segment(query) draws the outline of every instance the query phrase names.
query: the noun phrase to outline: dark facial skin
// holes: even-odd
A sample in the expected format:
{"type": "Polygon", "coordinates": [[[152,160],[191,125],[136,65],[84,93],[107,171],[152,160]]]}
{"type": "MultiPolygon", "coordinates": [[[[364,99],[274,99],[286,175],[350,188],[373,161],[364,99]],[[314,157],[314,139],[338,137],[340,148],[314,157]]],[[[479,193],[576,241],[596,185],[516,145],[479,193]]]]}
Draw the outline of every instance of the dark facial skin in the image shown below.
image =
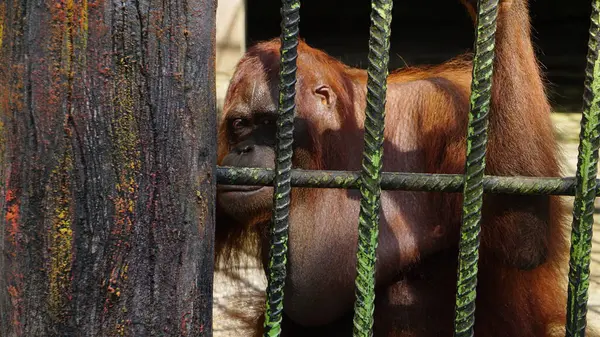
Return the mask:
{"type": "MultiPolygon", "coordinates": [[[[231,117],[226,120],[231,144],[230,152],[221,161],[221,166],[267,168],[273,168],[275,156],[274,146],[276,118],[274,112],[267,112],[248,117],[231,117]]],[[[245,186],[219,185],[218,201],[227,211],[230,216],[239,221],[243,221],[251,217],[259,217],[270,210],[272,203],[272,188],[265,186],[245,186]]]]}
{"type": "MultiPolygon", "coordinates": [[[[238,86],[230,92],[224,108],[221,129],[221,144],[226,140],[228,145],[226,149],[220,149],[219,165],[235,167],[275,168],[275,156],[278,91],[276,72],[257,72],[256,76],[242,79],[242,81],[249,82],[238,86]]],[[[247,186],[219,185],[217,199],[220,209],[232,219],[251,226],[254,224],[268,222],[272,210],[273,188],[269,186],[247,186]]],[[[315,85],[314,90],[297,94],[307,94],[299,104],[294,122],[294,154],[292,159],[294,168],[317,169],[313,159],[316,150],[309,133],[309,123],[301,111],[308,109],[312,112],[333,116],[335,95],[328,85],[315,85]]],[[[298,83],[303,83],[301,77],[298,83]]]]}

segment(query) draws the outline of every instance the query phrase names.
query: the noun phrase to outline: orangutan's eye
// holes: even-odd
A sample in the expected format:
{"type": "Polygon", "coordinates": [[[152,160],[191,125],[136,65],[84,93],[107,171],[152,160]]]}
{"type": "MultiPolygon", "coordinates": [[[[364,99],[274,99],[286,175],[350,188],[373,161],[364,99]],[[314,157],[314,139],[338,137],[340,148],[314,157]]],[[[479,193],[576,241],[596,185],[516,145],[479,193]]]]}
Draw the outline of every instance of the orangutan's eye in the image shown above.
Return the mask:
{"type": "Polygon", "coordinates": [[[238,131],[245,127],[245,123],[243,119],[239,118],[232,120],[232,128],[236,131],[238,131]]]}

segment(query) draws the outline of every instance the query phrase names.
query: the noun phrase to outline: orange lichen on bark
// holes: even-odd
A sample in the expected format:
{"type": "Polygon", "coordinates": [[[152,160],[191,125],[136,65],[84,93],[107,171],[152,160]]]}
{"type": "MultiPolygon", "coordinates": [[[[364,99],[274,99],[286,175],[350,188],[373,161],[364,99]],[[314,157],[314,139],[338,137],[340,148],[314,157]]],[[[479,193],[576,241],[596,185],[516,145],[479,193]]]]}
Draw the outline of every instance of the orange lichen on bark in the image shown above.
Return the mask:
{"type": "MultiPolygon", "coordinates": [[[[17,256],[21,250],[20,240],[21,236],[21,231],[19,221],[20,215],[19,201],[13,190],[6,191],[5,205],[7,206],[5,215],[5,219],[8,237],[8,243],[10,246],[8,250],[8,254],[13,257],[17,256]]],[[[17,336],[21,336],[23,327],[20,318],[22,311],[23,299],[22,295],[23,283],[23,275],[19,272],[15,261],[13,261],[13,265],[8,274],[8,284],[7,289],[11,299],[12,311],[10,317],[14,331],[17,336]]]]}
{"type": "MultiPolygon", "coordinates": [[[[24,304],[23,299],[24,279],[22,271],[23,235],[21,225],[21,215],[20,192],[18,186],[10,178],[11,173],[16,176],[20,174],[18,166],[13,164],[9,166],[4,162],[6,151],[10,151],[11,148],[5,137],[4,124],[12,125],[15,114],[24,110],[24,89],[23,80],[25,72],[25,66],[19,62],[2,62],[0,72],[7,74],[0,77],[0,194],[2,198],[0,214],[4,218],[5,252],[8,257],[4,266],[6,275],[6,290],[9,296],[11,306],[7,314],[13,334],[22,337],[24,330],[22,319],[24,304]]],[[[7,38],[5,28],[7,22],[6,3],[1,3],[0,8],[0,40],[2,45],[0,51],[0,57],[7,57],[11,54],[7,49],[8,44],[3,40],[7,38]]],[[[22,33],[17,30],[12,30],[11,41],[20,37],[22,33]]],[[[14,14],[14,18],[20,18],[22,14],[19,5],[14,14]]]]}
{"type": "MultiPolygon", "coordinates": [[[[7,210],[5,216],[5,220],[7,225],[8,237],[8,241],[13,247],[16,250],[20,248],[18,237],[20,233],[19,218],[19,203],[12,190],[8,190],[6,194],[5,203],[7,206],[7,210]]],[[[14,250],[11,254],[15,254],[14,250]]]]}

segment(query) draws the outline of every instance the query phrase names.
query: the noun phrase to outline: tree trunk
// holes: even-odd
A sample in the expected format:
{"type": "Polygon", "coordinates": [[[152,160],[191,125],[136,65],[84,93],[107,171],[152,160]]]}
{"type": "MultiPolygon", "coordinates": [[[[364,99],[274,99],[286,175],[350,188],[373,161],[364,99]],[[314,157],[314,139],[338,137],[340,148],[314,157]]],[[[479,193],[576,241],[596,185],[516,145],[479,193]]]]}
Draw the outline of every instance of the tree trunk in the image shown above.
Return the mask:
{"type": "Polygon", "coordinates": [[[0,336],[212,336],[211,312],[212,300],[214,198],[215,187],[216,115],[214,72],[215,0],[0,0],[0,211],[0,336]]]}

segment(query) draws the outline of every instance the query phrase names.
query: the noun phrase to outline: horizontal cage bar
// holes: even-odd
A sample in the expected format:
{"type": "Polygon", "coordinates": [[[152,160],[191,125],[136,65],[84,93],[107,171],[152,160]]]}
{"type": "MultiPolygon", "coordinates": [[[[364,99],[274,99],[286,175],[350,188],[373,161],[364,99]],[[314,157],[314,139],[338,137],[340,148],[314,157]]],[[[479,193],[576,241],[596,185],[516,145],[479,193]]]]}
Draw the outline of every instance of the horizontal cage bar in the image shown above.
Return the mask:
{"type": "MultiPolygon", "coordinates": [[[[485,193],[528,195],[558,195],[571,196],[575,195],[576,181],[574,177],[554,178],[545,177],[501,176],[485,176],[483,183],[485,193]]],[[[381,186],[382,190],[396,190],[434,192],[462,192],[465,176],[457,174],[438,174],[416,173],[382,172],[381,186]]],[[[360,181],[360,171],[343,171],[309,170],[291,169],[291,183],[292,187],[359,189],[360,181]]],[[[247,185],[272,186],[275,175],[274,169],[235,167],[217,167],[217,183],[221,185],[247,185]]]]}

